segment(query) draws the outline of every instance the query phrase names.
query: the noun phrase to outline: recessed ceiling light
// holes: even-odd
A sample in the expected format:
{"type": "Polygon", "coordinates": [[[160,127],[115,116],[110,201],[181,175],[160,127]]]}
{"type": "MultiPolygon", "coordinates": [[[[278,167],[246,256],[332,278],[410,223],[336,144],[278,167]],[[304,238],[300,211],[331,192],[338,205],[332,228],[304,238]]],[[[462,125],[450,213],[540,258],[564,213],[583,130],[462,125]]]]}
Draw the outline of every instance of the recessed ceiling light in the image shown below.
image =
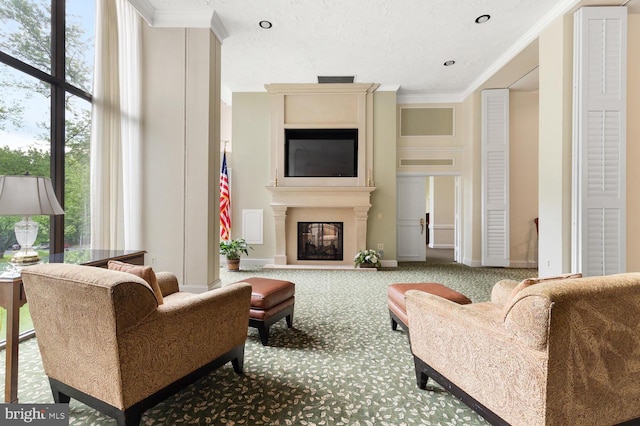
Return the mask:
{"type": "Polygon", "coordinates": [[[445,62],[444,61],[444,66],[451,66],[455,64],[455,61],[453,60],[449,60],[445,62]]]}
{"type": "Polygon", "coordinates": [[[259,22],[259,26],[264,29],[268,29],[272,28],[272,23],[269,21],[264,20],[259,22]]]}
{"type": "Polygon", "coordinates": [[[487,22],[490,18],[490,15],[486,14],[480,16],[475,19],[475,22],[479,24],[487,22]]]}

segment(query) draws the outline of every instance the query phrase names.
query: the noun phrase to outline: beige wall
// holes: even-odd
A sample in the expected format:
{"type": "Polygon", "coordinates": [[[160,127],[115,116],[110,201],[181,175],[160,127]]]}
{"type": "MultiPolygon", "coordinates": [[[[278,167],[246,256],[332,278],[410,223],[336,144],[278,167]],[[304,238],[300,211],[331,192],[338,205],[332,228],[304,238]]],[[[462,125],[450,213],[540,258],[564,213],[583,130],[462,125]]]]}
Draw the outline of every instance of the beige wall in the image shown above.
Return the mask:
{"type": "Polygon", "coordinates": [[[143,111],[143,163],[144,176],[143,207],[143,246],[147,251],[146,262],[159,269],[179,272],[184,270],[184,262],[182,254],[184,250],[184,209],[177,207],[184,205],[184,179],[175,179],[184,175],[185,152],[184,123],[185,99],[184,92],[185,72],[184,29],[157,29],[143,25],[142,31],[143,73],[142,107],[143,111]],[[171,173],[166,173],[167,159],[172,159],[171,173]],[[168,206],[159,205],[158,200],[164,200],[168,206]],[[158,119],[160,117],[176,117],[172,120],[158,119]],[[165,84],[169,80],[173,84],[165,84]]]}
{"type": "MultiPolygon", "coordinates": [[[[242,209],[264,209],[264,244],[259,245],[252,244],[253,249],[243,262],[272,263],[275,253],[274,219],[271,207],[271,193],[265,188],[269,183],[269,172],[270,116],[270,99],[268,93],[233,93],[233,109],[232,122],[233,152],[226,158],[231,169],[232,193],[232,238],[242,237],[241,220],[242,209]]],[[[396,191],[395,182],[395,128],[396,99],[395,92],[375,92],[374,97],[374,174],[373,178],[376,188],[371,197],[372,206],[369,211],[367,243],[370,248],[377,249],[379,242],[384,245],[384,260],[395,260],[396,253],[395,228],[396,213],[395,208],[396,191]]],[[[351,257],[350,253],[345,253],[345,258],[351,257]]]]}
{"type": "Polygon", "coordinates": [[[539,276],[548,276],[569,272],[571,268],[571,177],[572,94],[573,22],[572,16],[557,19],[542,33],[539,40],[539,54],[540,58],[539,73],[539,156],[540,160],[539,175],[539,214],[540,222],[539,245],[539,276]]]}
{"type": "Polygon", "coordinates": [[[462,199],[462,251],[463,263],[470,266],[481,266],[482,235],[481,230],[481,110],[481,92],[475,92],[464,101],[465,121],[464,133],[465,137],[464,156],[464,171],[462,185],[463,190],[462,199]]]}
{"type": "MultiPolygon", "coordinates": [[[[230,142],[232,141],[232,106],[228,104],[221,100],[220,111],[220,139],[223,146],[225,141],[230,142]]],[[[232,150],[232,144],[228,142],[227,146],[227,150],[232,150]]],[[[221,150],[223,149],[221,146],[221,150]]]]}
{"type": "MultiPolygon", "coordinates": [[[[538,214],[538,94],[530,92],[512,92],[510,94],[510,261],[511,267],[536,267],[537,255],[537,241],[533,220],[538,214]]],[[[464,117],[464,172],[462,179],[462,249],[463,263],[472,266],[481,266],[482,238],[481,219],[482,215],[481,204],[481,92],[476,92],[468,97],[463,103],[464,117]]]]}
{"type": "Polygon", "coordinates": [[[265,263],[273,263],[275,236],[274,238],[273,212],[270,206],[271,198],[270,193],[264,188],[269,185],[270,127],[270,99],[268,93],[233,93],[233,114],[232,118],[233,150],[227,157],[228,166],[231,170],[231,182],[232,238],[241,238],[243,234],[242,225],[242,209],[263,209],[263,238],[264,244],[250,244],[253,248],[247,258],[240,261],[248,264],[248,258],[259,260],[265,260],[265,263]]]}
{"type": "Polygon", "coordinates": [[[466,143],[465,108],[463,104],[456,103],[448,104],[401,104],[397,105],[396,123],[398,128],[397,133],[397,173],[423,174],[427,176],[432,175],[442,175],[463,174],[465,162],[464,155],[464,147],[466,143]],[[425,136],[401,136],[399,126],[403,109],[419,108],[423,110],[430,108],[444,108],[453,110],[454,135],[425,136]]]}
{"type": "Polygon", "coordinates": [[[510,207],[510,258],[512,267],[537,267],[537,235],[534,220],[538,215],[538,110],[538,92],[521,92],[511,91],[509,100],[510,112],[509,122],[510,138],[510,207]]]}
{"type": "Polygon", "coordinates": [[[640,191],[638,191],[638,182],[640,182],[640,168],[638,164],[640,157],[640,103],[640,48],[640,15],[629,15],[628,19],[627,86],[627,222],[627,271],[640,271],[640,222],[638,218],[640,214],[640,191]]]}
{"type": "Polygon", "coordinates": [[[220,44],[209,29],[177,29],[153,28],[143,25],[143,91],[142,95],[143,123],[143,245],[147,252],[146,261],[156,269],[174,272],[178,277],[180,284],[190,290],[201,291],[219,284],[217,237],[219,232],[218,221],[219,136],[220,108],[220,44]]]}
{"type": "Polygon", "coordinates": [[[372,207],[369,211],[367,243],[368,248],[377,249],[380,242],[384,245],[384,253],[383,260],[395,260],[397,255],[396,228],[396,163],[396,124],[395,120],[396,108],[396,92],[374,92],[374,183],[376,190],[372,193],[371,200],[372,207]]]}

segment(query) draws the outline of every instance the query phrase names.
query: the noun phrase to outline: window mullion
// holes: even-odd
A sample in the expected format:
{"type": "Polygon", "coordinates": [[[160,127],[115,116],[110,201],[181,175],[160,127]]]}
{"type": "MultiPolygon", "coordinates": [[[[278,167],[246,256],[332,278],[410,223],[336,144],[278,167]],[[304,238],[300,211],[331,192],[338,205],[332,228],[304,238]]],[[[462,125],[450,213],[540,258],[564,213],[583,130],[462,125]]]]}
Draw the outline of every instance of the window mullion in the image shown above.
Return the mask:
{"type": "MultiPolygon", "coordinates": [[[[65,155],[65,46],[65,25],[66,15],[65,0],[52,0],[52,26],[51,48],[52,54],[52,71],[54,79],[52,86],[51,109],[51,176],[54,189],[60,203],[64,209],[65,155]]],[[[52,253],[60,253],[64,251],[64,215],[51,217],[51,229],[50,233],[51,243],[50,249],[52,253]]]]}

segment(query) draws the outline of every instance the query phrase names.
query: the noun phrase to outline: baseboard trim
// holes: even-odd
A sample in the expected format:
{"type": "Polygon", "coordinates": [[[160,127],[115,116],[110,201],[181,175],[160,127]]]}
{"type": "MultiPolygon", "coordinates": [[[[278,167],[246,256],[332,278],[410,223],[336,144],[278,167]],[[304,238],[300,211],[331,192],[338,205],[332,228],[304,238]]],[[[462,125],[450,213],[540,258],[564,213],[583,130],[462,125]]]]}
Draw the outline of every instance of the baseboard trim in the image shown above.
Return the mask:
{"type": "MultiPolygon", "coordinates": [[[[530,261],[511,261],[508,267],[509,268],[535,269],[539,268],[538,267],[538,263],[530,261]]],[[[474,260],[467,258],[463,258],[463,264],[467,266],[474,267],[483,267],[482,262],[478,260],[474,260]]]]}
{"type": "Polygon", "coordinates": [[[536,269],[538,268],[538,263],[533,261],[511,261],[510,263],[510,267],[513,268],[536,269]]]}
{"type": "MultiPolygon", "coordinates": [[[[274,259],[265,259],[241,258],[240,268],[251,269],[255,267],[269,269],[278,269],[278,266],[282,266],[290,269],[294,266],[301,266],[299,265],[276,265],[274,259]]],[[[398,261],[395,259],[381,259],[381,263],[382,267],[394,268],[398,268],[398,261]]],[[[351,263],[347,265],[338,265],[338,269],[354,269],[351,263]]],[[[313,265],[302,265],[301,269],[313,269],[313,265]]],[[[226,260],[219,266],[226,268],[226,260]]],[[[328,269],[320,267],[319,269],[328,269]]],[[[323,265],[323,267],[331,265],[323,265]]]]}
{"type": "Polygon", "coordinates": [[[463,258],[463,264],[467,266],[474,267],[482,267],[481,261],[475,261],[471,259],[467,258],[463,258]]]}
{"type": "Polygon", "coordinates": [[[429,244],[429,248],[434,249],[454,249],[454,245],[452,244],[429,244]]]}

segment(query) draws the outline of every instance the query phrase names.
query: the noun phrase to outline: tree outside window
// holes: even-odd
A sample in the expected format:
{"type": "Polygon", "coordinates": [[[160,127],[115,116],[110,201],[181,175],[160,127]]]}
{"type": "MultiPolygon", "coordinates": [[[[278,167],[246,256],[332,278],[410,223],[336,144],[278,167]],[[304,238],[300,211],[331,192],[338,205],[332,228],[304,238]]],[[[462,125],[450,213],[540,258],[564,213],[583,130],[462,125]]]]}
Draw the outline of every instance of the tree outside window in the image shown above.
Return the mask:
{"type": "MultiPolygon", "coordinates": [[[[41,227],[35,243],[42,257],[48,255],[51,247],[63,240],[65,249],[71,250],[90,246],[90,168],[91,94],[93,78],[94,26],[95,5],[92,0],[0,0],[0,175],[28,174],[51,177],[56,187],[63,191],[59,196],[65,210],[62,231],[49,232],[56,227],[48,216],[33,216],[41,227]],[[65,65],[56,68],[56,63],[65,65]],[[56,104],[55,99],[64,99],[56,104]]],[[[7,262],[11,257],[16,243],[13,226],[21,218],[0,216],[0,262],[7,262]]],[[[21,312],[21,329],[31,328],[30,321],[24,320],[21,312]]],[[[0,331],[1,340],[5,333],[3,327],[0,331]]]]}

